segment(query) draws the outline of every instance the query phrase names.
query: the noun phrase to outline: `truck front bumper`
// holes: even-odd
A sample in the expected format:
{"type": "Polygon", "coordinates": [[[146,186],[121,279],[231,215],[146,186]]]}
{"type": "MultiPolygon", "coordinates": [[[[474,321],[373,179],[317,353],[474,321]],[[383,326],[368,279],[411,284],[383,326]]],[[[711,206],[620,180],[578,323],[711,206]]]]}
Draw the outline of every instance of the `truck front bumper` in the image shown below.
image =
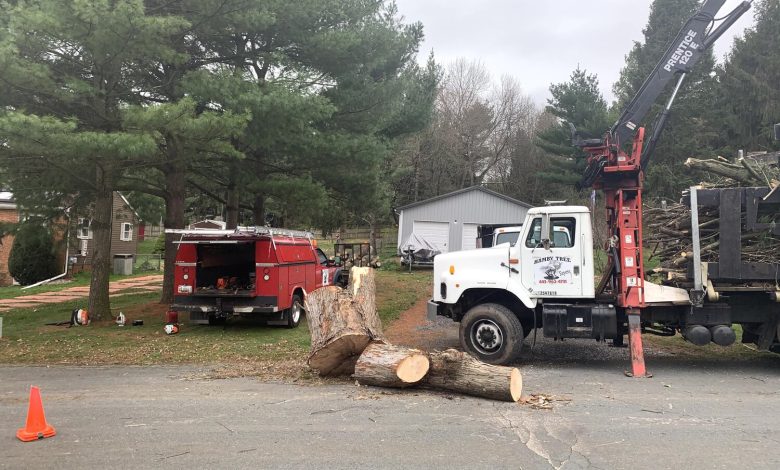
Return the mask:
{"type": "Polygon", "coordinates": [[[439,313],[440,305],[431,299],[427,303],[427,319],[430,321],[435,321],[439,313]]]}

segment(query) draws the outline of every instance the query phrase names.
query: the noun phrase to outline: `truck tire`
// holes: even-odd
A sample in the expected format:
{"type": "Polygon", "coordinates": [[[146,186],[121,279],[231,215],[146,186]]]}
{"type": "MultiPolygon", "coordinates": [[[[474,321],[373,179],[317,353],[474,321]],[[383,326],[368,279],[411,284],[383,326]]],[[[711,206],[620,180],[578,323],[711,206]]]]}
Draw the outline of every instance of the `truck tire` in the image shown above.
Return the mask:
{"type": "Polygon", "coordinates": [[[465,315],[461,321],[460,330],[460,343],[464,350],[481,361],[491,364],[502,365],[508,364],[519,357],[524,337],[523,328],[518,318],[511,310],[500,304],[487,303],[472,307],[465,315]]]}
{"type": "Polygon", "coordinates": [[[298,327],[303,316],[305,312],[303,307],[304,303],[300,295],[299,294],[295,294],[292,299],[292,303],[285,316],[286,322],[286,327],[290,329],[298,327]]]}

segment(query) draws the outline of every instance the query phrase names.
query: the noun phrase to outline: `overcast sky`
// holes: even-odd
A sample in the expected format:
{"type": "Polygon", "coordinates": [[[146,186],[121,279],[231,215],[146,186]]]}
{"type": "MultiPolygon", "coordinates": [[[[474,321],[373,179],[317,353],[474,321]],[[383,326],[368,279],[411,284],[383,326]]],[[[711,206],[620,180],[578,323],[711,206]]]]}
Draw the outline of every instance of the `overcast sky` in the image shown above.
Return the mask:
{"type": "MultiPolygon", "coordinates": [[[[578,64],[583,68],[598,75],[603,94],[610,102],[613,98],[611,87],[618,77],[626,55],[630,50],[635,40],[640,40],[649,15],[650,0],[396,0],[400,13],[408,22],[419,21],[424,24],[425,40],[420,53],[420,60],[424,62],[430,51],[434,51],[437,61],[445,65],[460,57],[481,61],[496,78],[505,74],[515,77],[538,105],[545,105],[550,84],[566,81],[578,64]]],[[[753,14],[750,10],[715,44],[716,58],[720,61],[728,51],[735,35],[741,35],[744,29],[752,24],[753,14]]],[[[742,0],[727,0],[719,16],[734,8],[742,0]]]]}

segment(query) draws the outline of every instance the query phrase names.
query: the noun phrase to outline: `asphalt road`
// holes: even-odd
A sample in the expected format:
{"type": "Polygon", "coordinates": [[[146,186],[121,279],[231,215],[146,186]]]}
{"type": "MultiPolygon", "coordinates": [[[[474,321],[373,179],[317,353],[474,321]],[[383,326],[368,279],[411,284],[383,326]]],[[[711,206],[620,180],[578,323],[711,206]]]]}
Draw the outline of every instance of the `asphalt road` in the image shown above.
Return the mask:
{"type": "Polygon", "coordinates": [[[581,362],[552,360],[522,367],[526,394],[545,393],[571,401],[555,401],[551,410],[418,390],[396,391],[346,384],[315,386],[263,383],[254,378],[201,380],[196,368],[142,367],[69,368],[0,367],[0,468],[363,468],[565,468],[639,469],[686,468],[780,468],[780,356],[768,356],[759,361],[705,362],[658,356],[650,363],[654,379],[630,379],[623,376],[624,360],[584,358],[581,362]],[[25,419],[29,384],[40,385],[49,422],[57,428],[57,437],[23,444],[14,435],[25,419]]]}

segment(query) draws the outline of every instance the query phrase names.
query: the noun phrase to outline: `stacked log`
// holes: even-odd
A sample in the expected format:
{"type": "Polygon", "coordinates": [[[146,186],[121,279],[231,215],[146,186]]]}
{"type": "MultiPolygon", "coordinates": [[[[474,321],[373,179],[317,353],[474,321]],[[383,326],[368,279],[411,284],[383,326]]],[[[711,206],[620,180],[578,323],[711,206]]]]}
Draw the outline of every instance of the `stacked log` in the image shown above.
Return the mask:
{"type": "Polygon", "coordinates": [[[692,169],[707,172],[711,174],[708,182],[703,185],[710,187],[757,186],[767,186],[774,188],[780,185],[780,166],[777,161],[780,157],[780,152],[775,153],[753,153],[743,157],[739,157],[734,164],[721,156],[715,159],[702,159],[690,158],[685,162],[685,166],[692,169]]]}
{"type": "Polygon", "coordinates": [[[464,353],[455,350],[427,353],[421,350],[388,344],[384,340],[375,304],[375,282],[373,270],[369,268],[353,268],[350,272],[350,286],[345,290],[330,286],[316,290],[308,295],[306,301],[306,314],[312,341],[308,364],[324,376],[353,375],[361,384],[401,388],[418,385],[498,400],[515,402],[519,400],[522,387],[522,379],[519,369],[485,364],[464,353]]]}

